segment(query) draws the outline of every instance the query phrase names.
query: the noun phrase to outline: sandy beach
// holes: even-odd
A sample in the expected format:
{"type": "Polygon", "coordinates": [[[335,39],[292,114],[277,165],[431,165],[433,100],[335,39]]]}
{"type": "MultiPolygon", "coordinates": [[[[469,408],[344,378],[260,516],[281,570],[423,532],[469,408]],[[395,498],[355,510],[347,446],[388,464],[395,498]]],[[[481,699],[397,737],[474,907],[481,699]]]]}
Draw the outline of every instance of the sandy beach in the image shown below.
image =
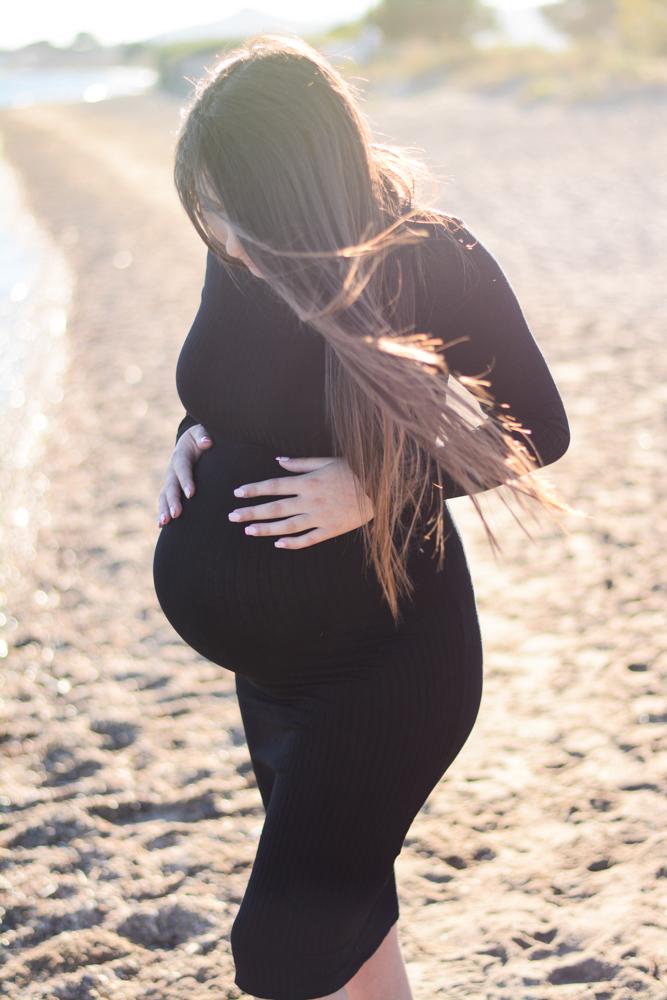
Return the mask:
{"type": "MultiPolygon", "coordinates": [[[[569,452],[544,474],[586,518],[568,517],[569,536],[542,519],[531,543],[494,495],[483,501],[504,548],[495,560],[469,500],[452,501],[475,581],[485,649],[484,697],[470,741],[418,814],[396,865],[401,905],[400,935],[416,1000],[663,1000],[667,995],[667,622],[666,608],[667,244],[667,135],[662,98],[642,98],[569,106],[459,93],[444,88],[395,99],[373,97],[365,106],[380,138],[418,148],[444,183],[439,205],[463,217],[502,262],[562,393],[573,432],[569,452]]],[[[182,410],[174,384],[175,361],[199,302],[206,251],[178,202],[170,173],[180,100],[157,93],[87,104],[2,110],[0,128],[8,161],[20,172],[34,213],[66,254],[77,280],[68,322],[70,361],[38,479],[39,527],[36,559],[17,561],[1,613],[8,653],[2,664],[0,887],[3,907],[1,993],[13,1000],[169,1000],[243,997],[235,985],[228,936],[251,866],[264,815],[246,748],[231,672],[204,660],[185,645],[165,620],[154,594],[150,564],[157,535],[157,499],[182,410]]]]}

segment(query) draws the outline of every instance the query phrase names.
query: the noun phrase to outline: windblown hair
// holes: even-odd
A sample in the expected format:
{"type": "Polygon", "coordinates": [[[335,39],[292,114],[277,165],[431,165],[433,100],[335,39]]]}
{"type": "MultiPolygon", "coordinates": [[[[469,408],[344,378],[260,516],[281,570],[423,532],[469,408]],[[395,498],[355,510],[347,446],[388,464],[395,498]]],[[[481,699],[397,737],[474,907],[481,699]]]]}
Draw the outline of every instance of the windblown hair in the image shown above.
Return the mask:
{"type": "Polygon", "coordinates": [[[482,435],[472,422],[483,405],[493,401],[483,377],[458,375],[458,381],[470,394],[470,402],[459,396],[452,405],[443,340],[414,330],[415,285],[423,279],[418,253],[412,253],[416,269],[402,268],[399,247],[420,243],[430,232],[418,222],[436,223],[461,254],[464,272],[470,262],[457,235],[457,218],[415,204],[415,178],[424,165],[396,147],[374,141],[358,105],[358,93],[317,50],[297,36],[261,34],[230,51],[198,80],[182,119],[175,150],[174,179],[179,197],[198,234],[231,273],[242,264],[228,255],[208,225],[211,209],[236,231],[244,250],[278,297],[325,339],[325,408],[336,455],[345,458],[356,477],[355,488],[361,506],[364,492],[374,505],[374,516],[361,526],[366,566],[374,569],[395,622],[401,621],[400,600],[414,591],[406,566],[411,539],[436,487],[437,509],[425,523],[441,563],[445,556],[443,472],[468,492],[492,545],[499,545],[473,493],[503,484],[524,508],[532,499],[552,514],[570,509],[532,472],[539,466],[525,446],[507,432],[522,426],[504,411],[485,421],[482,435]]]}

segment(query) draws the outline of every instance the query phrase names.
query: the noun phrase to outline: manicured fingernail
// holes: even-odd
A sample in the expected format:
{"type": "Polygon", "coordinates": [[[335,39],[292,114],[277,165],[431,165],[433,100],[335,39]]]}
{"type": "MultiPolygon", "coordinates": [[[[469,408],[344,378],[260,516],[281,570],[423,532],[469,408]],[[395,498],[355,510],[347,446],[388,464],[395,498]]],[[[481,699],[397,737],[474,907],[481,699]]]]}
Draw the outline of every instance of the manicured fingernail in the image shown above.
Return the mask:
{"type": "Polygon", "coordinates": [[[275,547],[286,547],[286,543],[284,542],[285,541],[279,540],[275,542],[275,547]]]}
{"type": "Polygon", "coordinates": [[[239,487],[233,491],[235,496],[240,497],[246,496],[245,495],[245,491],[243,488],[239,487]]]}
{"type": "Polygon", "coordinates": [[[278,461],[287,461],[291,460],[287,457],[283,456],[277,456],[276,459],[278,461]]]}
{"type": "Polygon", "coordinates": [[[171,515],[174,516],[176,516],[176,509],[174,506],[170,506],[171,515]]]}
{"type": "Polygon", "coordinates": [[[191,497],[191,493],[190,488],[186,486],[185,488],[184,486],[184,492],[187,498],[189,498],[191,497]]]}
{"type": "Polygon", "coordinates": [[[211,441],[211,439],[209,437],[205,436],[201,438],[200,439],[200,443],[210,443],[211,441]]]}

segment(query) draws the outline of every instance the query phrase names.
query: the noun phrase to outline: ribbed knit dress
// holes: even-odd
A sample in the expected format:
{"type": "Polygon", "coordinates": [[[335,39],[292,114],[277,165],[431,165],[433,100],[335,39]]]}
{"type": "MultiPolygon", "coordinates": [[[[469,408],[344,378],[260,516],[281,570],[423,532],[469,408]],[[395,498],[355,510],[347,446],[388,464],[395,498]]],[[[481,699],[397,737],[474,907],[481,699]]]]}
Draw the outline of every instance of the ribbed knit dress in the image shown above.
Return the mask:
{"type": "MultiPolygon", "coordinates": [[[[232,926],[230,943],[239,987],[252,996],[274,1000],[313,1000],[341,989],[376,950],[400,914],[394,866],[411,823],[468,738],[482,702],[483,653],[474,592],[460,536],[447,508],[446,554],[442,570],[436,570],[433,541],[416,536],[408,567],[415,585],[414,599],[402,604],[403,622],[396,628],[373,572],[363,573],[361,528],[301,549],[275,548],[276,535],[252,536],[226,516],[230,510],[280,499],[270,495],[239,500],[232,492],[239,485],[291,474],[274,457],[334,456],[324,408],[324,341],[317,331],[300,321],[264,280],[239,267],[233,277],[209,249],[200,305],[177,360],[176,387],[186,412],[176,435],[201,422],[214,441],[194,465],[196,493],[183,501],[183,512],[160,529],[152,566],[156,593],[165,616],[182,639],[205,658],[233,672],[250,757],[266,814],[247,888],[232,926]]],[[[445,351],[450,369],[469,375],[487,374],[496,405],[503,402],[528,430],[542,465],[551,464],[567,451],[570,430],[561,397],[511,286],[494,256],[459,218],[455,235],[475,264],[471,281],[449,236],[436,224],[420,249],[427,277],[426,291],[414,300],[415,328],[449,340],[467,338],[445,351]]],[[[456,483],[446,480],[446,497],[462,495],[456,483]]],[[[414,248],[400,248],[407,262],[414,248]]]]}

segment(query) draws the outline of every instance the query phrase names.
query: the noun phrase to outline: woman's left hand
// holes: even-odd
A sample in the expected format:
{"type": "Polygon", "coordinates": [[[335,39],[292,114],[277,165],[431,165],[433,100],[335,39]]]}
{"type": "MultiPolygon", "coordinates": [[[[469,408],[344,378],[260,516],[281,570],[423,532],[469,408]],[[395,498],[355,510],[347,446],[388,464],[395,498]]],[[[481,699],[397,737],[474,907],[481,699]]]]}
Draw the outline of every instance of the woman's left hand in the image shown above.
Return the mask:
{"type": "Polygon", "coordinates": [[[229,513],[229,519],[236,522],[255,521],[244,529],[251,536],[280,535],[274,546],[297,549],[304,548],[345,533],[362,525],[375,516],[372,501],[365,494],[361,510],[355,495],[355,476],[344,458],[278,458],[282,467],[290,471],[305,473],[297,476],[285,476],[241,485],[234,490],[234,496],[250,497],[270,495],[282,496],[280,500],[271,501],[256,505],[237,508],[229,513]],[[255,523],[262,517],[282,519],[268,523],[255,523]],[[299,537],[291,537],[291,533],[304,531],[312,529],[299,537]]]}

